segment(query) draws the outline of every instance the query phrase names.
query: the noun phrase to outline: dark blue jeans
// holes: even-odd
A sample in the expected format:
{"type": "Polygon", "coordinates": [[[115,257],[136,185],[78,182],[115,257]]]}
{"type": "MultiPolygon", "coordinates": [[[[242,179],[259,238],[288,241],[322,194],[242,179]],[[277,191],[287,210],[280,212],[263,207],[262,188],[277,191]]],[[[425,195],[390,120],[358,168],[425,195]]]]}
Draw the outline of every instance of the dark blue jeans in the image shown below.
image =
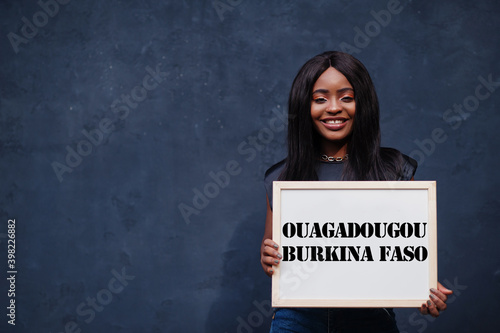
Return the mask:
{"type": "Polygon", "coordinates": [[[282,333],[287,332],[304,333],[398,333],[399,331],[396,324],[395,315],[392,309],[376,308],[279,308],[275,310],[272,322],[270,333],[282,333]]]}

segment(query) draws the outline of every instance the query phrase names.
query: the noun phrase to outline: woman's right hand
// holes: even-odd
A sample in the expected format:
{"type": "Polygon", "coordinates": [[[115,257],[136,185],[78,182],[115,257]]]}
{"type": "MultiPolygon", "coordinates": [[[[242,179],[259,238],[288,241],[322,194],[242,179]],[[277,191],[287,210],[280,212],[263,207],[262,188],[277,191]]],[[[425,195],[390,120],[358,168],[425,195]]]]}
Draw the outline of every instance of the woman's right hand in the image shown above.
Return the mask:
{"type": "Polygon", "coordinates": [[[273,266],[277,266],[280,262],[283,256],[278,252],[279,245],[275,243],[272,239],[264,239],[261,246],[261,264],[265,272],[270,278],[274,272],[273,266]]]}
{"type": "Polygon", "coordinates": [[[280,262],[282,257],[278,251],[279,245],[275,243],[272,239],[272,211],[269,202],[269,200],[266,195],[267,207],[265,229],[260,251],[261,257],[261,264],[265,272],[270,278],[274,272],[273,266],[277,266],[280,262]]]}

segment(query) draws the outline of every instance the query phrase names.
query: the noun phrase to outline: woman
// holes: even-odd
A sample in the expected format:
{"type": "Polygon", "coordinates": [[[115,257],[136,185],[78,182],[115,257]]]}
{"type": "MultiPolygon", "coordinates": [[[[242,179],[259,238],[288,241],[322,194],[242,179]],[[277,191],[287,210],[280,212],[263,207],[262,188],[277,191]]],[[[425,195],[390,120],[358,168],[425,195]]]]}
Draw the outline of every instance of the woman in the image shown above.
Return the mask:
{"type": "MultiPolygon", "coordinates": [[[[379,109],[377,96],[370,77],[364,65],[349,54],[333,51],[315,56],[304,64],[294,80],[289,98],[288,151],[287,158],[272,167],[266,172],[265,181],[267,196],[267,211],[265,231],[261,247],[261,263],[266,275],[273,276],[273,266],[279,265],[281,258],[279,251],[279,245],[272,241],[272,181],[277,180],[297,181],[326,180],[412,180],[417,166],[416,161],[394,149],[380,147],[379,109]]],[[[271,332],[398,332],[393,309],[376,309],[280,308],[275,311],[271,332]]],[[[429,299],[420,309],[421,313],[437,317],[441,311],[445,310],[447,297],[452,292],[438,283],[438,290],[431,289],[429,299]]]]}

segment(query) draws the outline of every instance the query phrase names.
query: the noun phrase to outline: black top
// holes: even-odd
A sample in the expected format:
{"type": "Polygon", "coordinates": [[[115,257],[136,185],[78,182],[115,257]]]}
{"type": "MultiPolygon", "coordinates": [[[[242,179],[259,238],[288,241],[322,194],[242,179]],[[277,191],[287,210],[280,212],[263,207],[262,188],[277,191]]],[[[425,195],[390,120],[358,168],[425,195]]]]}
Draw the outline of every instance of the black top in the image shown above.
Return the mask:
{"type": "MultiPolygon", "coordinates": [[[[329,162],[321,161],[318,165],[316,172],[318,176],[318,181],[339,181],[341,180],[344,163],[342,162],[329,162]]],[[[277,180],[284,168],[285,164],[285,160],[282,160],[268,169],[265,174],[264,183],[269,202],[271,209],[273,208],[273,187],[272,183],[277,180]]],[[[415,173],[417,168],[417,162],[413,159],[406,155],[402,154],[403,160],[403,165],[401,169],[401,176],[396,180],[401,180],[406,181],[411,180],[415,173]]]]}

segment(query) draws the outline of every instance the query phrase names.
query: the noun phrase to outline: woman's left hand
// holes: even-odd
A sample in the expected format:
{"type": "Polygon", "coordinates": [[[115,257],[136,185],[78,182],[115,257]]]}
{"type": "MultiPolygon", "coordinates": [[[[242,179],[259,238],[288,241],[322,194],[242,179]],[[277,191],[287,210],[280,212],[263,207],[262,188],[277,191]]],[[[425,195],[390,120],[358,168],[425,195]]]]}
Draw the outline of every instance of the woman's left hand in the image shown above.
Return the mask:
{"type": "Polygon", "coordinates": [[[446,288],[440,283],[438,282],[437,290],[431,288],[430,292],[429,300],[420,307],[420,312],[424,315],[430,314],[433,317],[438,317],[442,311],[444,311],[447,307],[446,302],[449,294],[450,295],[454,292],[446,288]]]}

